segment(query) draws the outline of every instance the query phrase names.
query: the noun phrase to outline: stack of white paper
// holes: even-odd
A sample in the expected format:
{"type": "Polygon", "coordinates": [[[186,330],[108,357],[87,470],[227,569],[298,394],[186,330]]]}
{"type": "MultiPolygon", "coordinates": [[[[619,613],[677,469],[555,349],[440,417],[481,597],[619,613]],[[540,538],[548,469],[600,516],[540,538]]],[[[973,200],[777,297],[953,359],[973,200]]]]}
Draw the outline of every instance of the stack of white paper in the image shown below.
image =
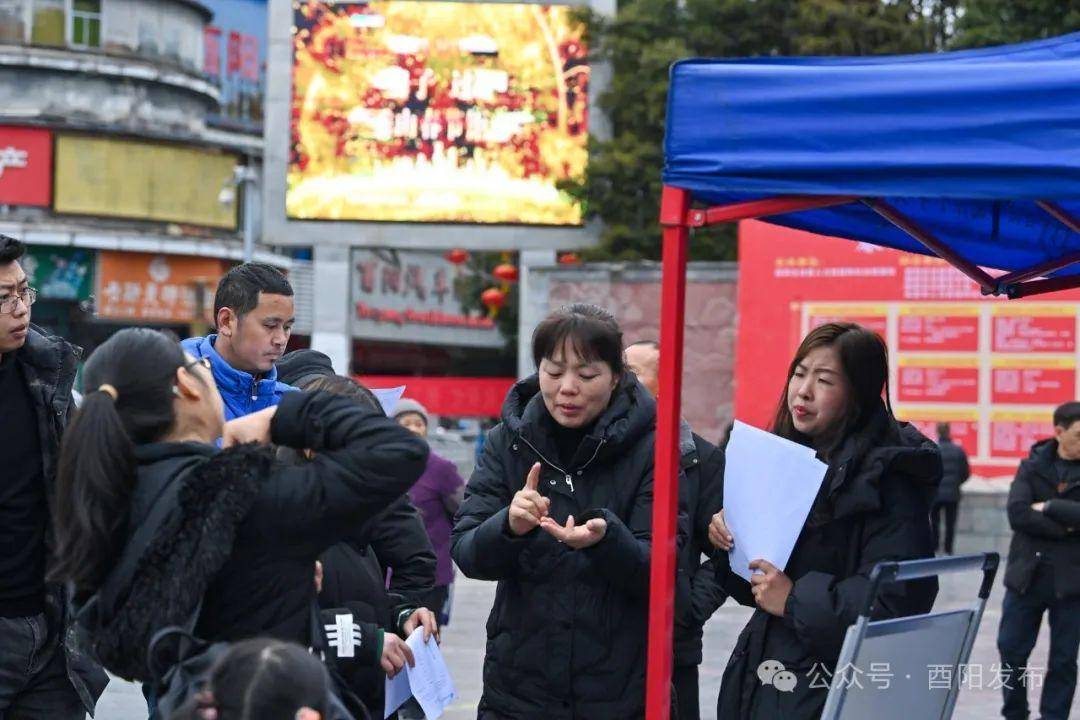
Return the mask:
{"type": "Polygon", "coordinates": [[[417,627],[406,641],[414,655],[415,667],[407,666],[392,679],[387,678],[385,686],[384,718],[389,716],[411,697],[415,697],[427,718],[434,720],[442,716],[445,710],[457,697],[453,682],[435,639],[423,640],[423,627],[417,627]]]}
{"type": "Polygon", "coordinates": [[[730,556],[731,569],[749,582],[751,574],[749,563],[757,559],[763,559],[784,570],[827,471],[827,465],[816,459],[814,450],[743,423],[735,421],[726,450],[723,500],[725,521],[735,540],[730,556]]]}

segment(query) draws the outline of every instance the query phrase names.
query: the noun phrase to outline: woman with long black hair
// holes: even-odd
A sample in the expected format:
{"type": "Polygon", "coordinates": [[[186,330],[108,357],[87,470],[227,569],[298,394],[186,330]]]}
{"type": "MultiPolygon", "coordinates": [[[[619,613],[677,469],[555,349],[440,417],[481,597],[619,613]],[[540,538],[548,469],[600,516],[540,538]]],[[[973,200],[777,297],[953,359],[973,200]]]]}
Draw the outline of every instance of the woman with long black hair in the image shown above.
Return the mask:
{"type": "MultiPolygon", "coordinates": [[[[776,434],[815,449],[829,469],[784,571],[759,558],[749,565],[754,572],[750,584],[732,572],[726,553],[716,555],[720,583],[741,603],[757,609],[740,636],[726,670],[718,701],[718,717],[722,720],[808,719],[820,716],[848,625],[854,623],[868,588],[869,574],[877,562],[933,557],[929,506],[942,472],[938,447],[908,424],[897,422],[881,393],[888,391],[887,347],[878,335],[854,323],[829,323],[809,332],[793,358],[773,425],[776,434]],[[797,683],[790,691],[762,681],[757,672],[767,660],[793,674],[797,683]]],[[[936,596],[937,582],[933,579],[885,585],[877,598],[875,619],[929,612],[936,596]]],[[[719,549],[729,550],[738,539],[730,535],[721,510],[713,519],[709,537],[719,549]]]]}
{"type": "Polygon", "coordinates": [[[81,617],[90,628],[93,648],[108,669],[124,678],[147,681],[147,643],[160,627],[185,624],[196,614],[195,635],[215,642],[267,636],[308,645],[311,639],[317,556],[404,494],[425,468],[427,446],[376,409],[326,393],[290,393],[275,407],[224,424],[222,403],[209,368],[184,353],[176,338],[150,329],[124,329],[90,355],[84,369],[85,400],[65,434],[60,460],[56,523],[59,561],[56,578],[73,583],[78,602],[94,601],[81,617]],[[313,450],[315,459],[300,466],[277,463],[266,444],[313,450]]]}

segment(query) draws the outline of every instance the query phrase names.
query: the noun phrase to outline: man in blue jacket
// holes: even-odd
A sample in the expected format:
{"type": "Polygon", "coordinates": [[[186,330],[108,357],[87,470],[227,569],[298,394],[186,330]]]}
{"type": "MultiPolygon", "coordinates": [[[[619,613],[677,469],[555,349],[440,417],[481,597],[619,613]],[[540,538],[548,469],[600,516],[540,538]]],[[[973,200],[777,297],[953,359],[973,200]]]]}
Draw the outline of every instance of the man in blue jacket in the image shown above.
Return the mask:
{"type": "Polygon", "coordinates": [[[226,420],[232,420],[278,404],[283,394],[296,389],[277,381],[276,363],[284,353],[295,321],[293,290],[285,276],[274,267],[260,263],[245,263],[234,268],[224,275],[217,286],[214,305],[217,334],[183,340],[182,347],[196,359],[210,358],[213,374],[225,406],[226,420]]]}

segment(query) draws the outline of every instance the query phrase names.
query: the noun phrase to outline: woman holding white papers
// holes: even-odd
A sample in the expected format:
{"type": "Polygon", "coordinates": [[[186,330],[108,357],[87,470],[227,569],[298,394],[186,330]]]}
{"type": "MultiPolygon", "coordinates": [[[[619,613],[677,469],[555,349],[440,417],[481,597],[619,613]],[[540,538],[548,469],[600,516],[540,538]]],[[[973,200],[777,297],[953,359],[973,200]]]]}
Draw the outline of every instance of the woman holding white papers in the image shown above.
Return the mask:
{"type": "Polygon", "coordinates": [[[570,720],[578,718],[617,719],[643,717],[655,406],[653,398],[624,367],[621,332],[610,314],[594,305],[573,305],[555,312],[539,324],[533,338],[533,354],[539,373],[516,384],[507,397],[501,423],[490,431],[477,467],[468,484],[452,538],[452,556],[467,577],[499,581],[495,601],[487,625],[487,645],[479,717],[485,720],[570,720]]]}
{"type": "MultiPolygon", "coordinates": [[[[718,702],[719,720],[782,718],[789,720],[819,717],[834,673],[861,674],[864,687],[870,668],[835,668],[847,627],[854,622],[867,590],[869,573],[877,562],[930,557],[934,554],[928,509],[942,470],[937,446],[911,426],[896,420],[881,393],[888,390],[887,348],[873,331],[852,323],[832,323],[818,327],[805,338],[792,361],[772,430],[778,435],[815,449],[829,468],[785,569],[756,558],[749,563],[754,572],[749,584],[731,570],[728,554],[717,553],[719,580],[740,603],[757,608],[739,638],[724,675],[718,702]]],[[[937,592],[936,580],[889,584],[880,591],[876,619],[929,612],[937,592]]],[[[710,538],[720,550],[730,550],[734,542],[720,511],[710,527],[710,538]]]]}

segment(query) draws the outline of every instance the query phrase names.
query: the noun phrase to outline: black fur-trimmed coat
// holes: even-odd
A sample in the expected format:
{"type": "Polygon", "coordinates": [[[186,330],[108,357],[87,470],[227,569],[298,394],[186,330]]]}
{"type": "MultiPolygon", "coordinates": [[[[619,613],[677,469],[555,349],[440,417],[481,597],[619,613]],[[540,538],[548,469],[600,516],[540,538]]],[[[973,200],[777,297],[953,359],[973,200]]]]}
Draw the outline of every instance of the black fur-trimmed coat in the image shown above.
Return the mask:
{"type": "Polygon", "coordinates": [[[297,466],[277,462],[269,451],[248,446],[224,451],[199,443],[155,443],[138,447],[139,471],[132,504],[129,540],[114,569],[122,563],[138,563],[134,581],[123,587],[107,579],[100,592],[91,635],[94,650],[109,670],[126,679],[147,680],[146,651],[149,638],[161,627],[184,624],[201,598],[203,602],[196,630],[197,636],[214,641],[270,636],[307,644],[314,587],[314,563],[321,552],[347,536],[406,492],[424,470],[428,449],[424,442],[377,411],[334,395],[293,393],[282,399],[270,431],[274,444],[317,451],[314,461],[297,466]],[[160,517],[158,503],[165,503],[168,510],[145,549],[130,543],[144,519],[160,517]]]}

